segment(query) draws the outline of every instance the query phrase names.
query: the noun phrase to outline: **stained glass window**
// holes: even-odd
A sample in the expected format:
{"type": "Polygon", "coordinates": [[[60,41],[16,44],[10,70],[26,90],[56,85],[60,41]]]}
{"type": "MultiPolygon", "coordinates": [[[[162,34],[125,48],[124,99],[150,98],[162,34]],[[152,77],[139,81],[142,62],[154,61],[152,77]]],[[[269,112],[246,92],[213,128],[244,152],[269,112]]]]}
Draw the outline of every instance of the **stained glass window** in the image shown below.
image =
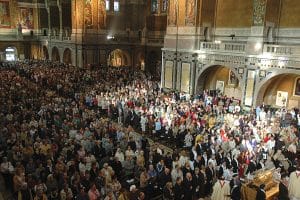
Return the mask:
{"type": "Polygon", "coordinates": [[[158,0],[152,0],[151,3],[151,11],[152,13],[156,13],[158,9],[158,0]]]}
{"type": "Polygon", "coordinates": [[[110,9],[110,0],[106,0],[106,3],[105,8],[106,6],[106,11],[109,11],[110,9]]]}
{"type": "Polygon", "coordinates": [[[119,12],[120,10],[120,2],[118,1],[114,1],[114,10],[115,12],[119,12]]]}

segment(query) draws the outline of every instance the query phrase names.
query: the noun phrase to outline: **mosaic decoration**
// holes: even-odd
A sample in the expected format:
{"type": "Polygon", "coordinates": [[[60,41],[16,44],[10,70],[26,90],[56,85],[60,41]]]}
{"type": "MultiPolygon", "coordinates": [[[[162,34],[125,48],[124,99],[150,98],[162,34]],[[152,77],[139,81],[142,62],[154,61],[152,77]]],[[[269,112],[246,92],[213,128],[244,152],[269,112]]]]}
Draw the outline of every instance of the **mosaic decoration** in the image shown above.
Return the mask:
{"type": "Polygon", "coordinates": [[[254,9],[253,14],[253,25],[258,26],[262,26],[264,25],[264,21],[266,9],[266,0],[253,0],[253,2],[254,6],[253,4],[254,9]]]}
{"type": "Polygon", "coordinates": [[[10,28],[11,24],[10,17],[9,5],[9,1],[0,1],[0,28],[10,28]]]}
{"type": "Polygon", "coordinates": [[[238,79],[232,70],[229,70],[228,79],[228,85],[234,85],[234,86],[238,85],[238,79]]]}
{"type": "Polygon", "coordinates": [[[186,25],[191,25],[191,26],[195,25],[195,0],[186,0],[186,16],[185,21],[186,25]]]}
{"type": "Polygon", "coordinates": [[[92,28],[93,24],[92,9],[92,0],[85,0],[84,16],[84,23],[86,28],[92,28]]]}
{"type": "Polygon", "coordinates": [[[20,8],[20,17],[19,22],[21,25],[22,29],[32,29],[34,28],[33,13],[33,8],[20,8]]]}
{"type": "Polygon", "coordinates": [[[177,6],[179,6],[175,4],[178,2],[174,2],[177,0],[170,0],[169,11],[168,20],[168,24],[171,26],[175,26],[177,22],[177,6]]]}
{"type": "Polygon", "coordinates": [[[296,96],[300,96],[300,77],[298,77],[295,81],[294,91],[294,95],[296,96]]]}
{"type": "Polygon", "coordinates": [[[106,26],[106,1],[104,0],[99,0],[99,13],[98,11],[99,15],[98,13],[99,28],[105,28],[106,26]]]}

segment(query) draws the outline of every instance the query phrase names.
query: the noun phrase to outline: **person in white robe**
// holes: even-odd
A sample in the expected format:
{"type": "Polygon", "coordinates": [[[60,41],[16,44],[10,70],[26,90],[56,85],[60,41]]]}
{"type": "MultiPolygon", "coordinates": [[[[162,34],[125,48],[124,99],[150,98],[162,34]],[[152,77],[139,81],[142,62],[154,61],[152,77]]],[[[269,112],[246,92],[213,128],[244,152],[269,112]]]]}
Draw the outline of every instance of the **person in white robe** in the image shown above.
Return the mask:
{"type": "Polygon", "coordinates": [[[222,177],[215,183],[213,188],[213,192],[211,196],[211,200],[229,200],[231,199],[230,194],[230,187],[229,182],[224,180],[224,177],[222,177]]]}
{"type": "Polygon", "coordinates": [[[289,196],[291,200],[300,200],[300,164],[298,164],[297,168],[298,169],[290,174],[288,190],[289,190],[289,196]]]}

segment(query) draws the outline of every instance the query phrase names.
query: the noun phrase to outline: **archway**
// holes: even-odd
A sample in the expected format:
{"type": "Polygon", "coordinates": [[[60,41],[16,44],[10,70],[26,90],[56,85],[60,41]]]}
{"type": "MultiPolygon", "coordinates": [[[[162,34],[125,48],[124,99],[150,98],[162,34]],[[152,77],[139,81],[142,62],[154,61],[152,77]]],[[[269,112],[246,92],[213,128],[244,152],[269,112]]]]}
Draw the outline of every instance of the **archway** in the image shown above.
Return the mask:
{"type": "Polygon", "coordinates": [[[71,54],[71,50],[68,48],[67,47],[64,51],[63,56],[63,63],[68,64],[72,64],[71,54]]]}
{"type": "Polygon", "coordinates": [[[145,69],[145,59],[144,52],[140,51],[136,54],[135,58],[136,62],[134,63],[136,63],[136,67],[144,71],[145,69]]]}
{"type": "Polygon", "coordinates": [[[43,59],[49,60],[47,59],[49,59],[49,55],[48,50],[46,46],[43,46],[43,50],[42,48],[43,54],[43,59]]]}
{"type": "Polygon", "coordinates": [[[157,65],[158,59],[159,58],[156,52],[154,51],[150,51],[147,57],[147,71],[151,73],[153,75],[155,75],[159,77],[160,69],[157,69],[157,65]]]}
{"type": "Polygon", "coordinates": [[[233,97],[240,100],[242,99],[242,93],[240,81],[236,73],[228,67],[219,65],[214,65],[207,68],[198,76],[196,88],[196,93],[201,93],[205,90],[209,90],[212,95],[219,94],[225,95],[229,97],[233,97]]]}
{"type": "Polygon", "coordinates": [[[131,64],[131,58],[128,52],[120,49],[115,49],[109,54],[108,59],[108,66],[118,67],[125,66],[130,66],[131,64]]]}
{"type": "Polygon", "coordinates": [[[257,94],[256,103],[257,106],[262,104],[269,105],[276,108],[285,107],[289,108],[300,107],[300,74],[285,73],[283,74],[275,75],[264,82],[259,89],[257,94]]]}
{"type": "Polygon", "coordinates": [[[56,62],[60,62],[60,58],[59,51],[57,47],[53,47],[52,50],[52,61],[56,62]]]}
{"type": "Polygon", "coordinates": [[[14,47],[7,47],[5,50],[5,60],[8,61],[16,61],[18,59],[17,54],[17,49],[14,47]]]}

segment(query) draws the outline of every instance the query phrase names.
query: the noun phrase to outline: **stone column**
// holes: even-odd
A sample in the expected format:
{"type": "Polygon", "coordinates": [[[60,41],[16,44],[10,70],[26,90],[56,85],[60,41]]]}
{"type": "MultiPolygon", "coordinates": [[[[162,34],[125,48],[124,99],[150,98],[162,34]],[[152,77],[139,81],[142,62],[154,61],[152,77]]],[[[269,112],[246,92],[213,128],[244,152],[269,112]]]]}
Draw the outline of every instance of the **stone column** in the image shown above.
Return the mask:
{"type": "Polygon", "coordinates": [[[50,11],[50,7],[48,3],[48,0],[45,0],[45,6],[47,11],[48,17],[48,35],[50,39],[51,37],[51,16],[50,13],[51,15],[50,11]]]}
{"type": "MultiPolygon", "coordinates": [[[[264,43],[265,27],[265,23],[267,0],[253,0],[253,18],[250,37],[247,38],[249,38],[247,44],[246,50],[246,54],[251,55],[260,55],[263,53],[264,43]]],[[[245,91],[245,92],[242,103],[247,106],[254,106],[255,101],[254,98],[253,100],[255,83],[257,78],[257,73],[256,69],[249,69],[249,65],[247,68],[245,79],[244,77],[245,83],[244,88],[241,89],[245,91]]]]}
{"type": "Polygon", "coordinates": [[[60,22],[59,31],[59,38],[61,41],[63,36],[63,32],[62,17],[62,11],[61,0],[57,0],[57,4],[59,12],[59,24],[60,22]]]}

